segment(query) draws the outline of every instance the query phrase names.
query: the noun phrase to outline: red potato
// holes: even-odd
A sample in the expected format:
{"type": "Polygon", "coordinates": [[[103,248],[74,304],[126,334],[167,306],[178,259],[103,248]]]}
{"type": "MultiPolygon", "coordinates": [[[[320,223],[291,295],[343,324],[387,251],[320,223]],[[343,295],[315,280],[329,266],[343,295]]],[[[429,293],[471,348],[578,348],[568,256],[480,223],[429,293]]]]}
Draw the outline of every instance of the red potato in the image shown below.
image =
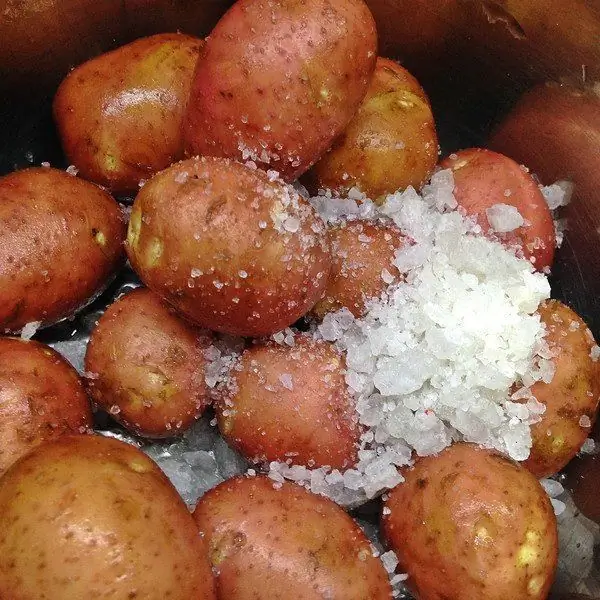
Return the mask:
{"type": "Polygon", "coordinates": [[[397,553],[401,566],[409,575],[408,583],[420,600],[542,600],[547,597],[557,564],[557,534],[556,521],[550,500],[537,480],[523,467],[497,453],[469,444],[460,443],[449,447],[438,455],[418,459],[414,467],[403,473],[407,480],[392,490],[384,506],[382,525],[384,534],[391,548],[397,553]]]}
{"type": "Polygon", "coordinates": [[[125,234],[125,224],[118,204],[104,191],[92,184],[55,169],[33,168],[15,172],[0,178],[0,331],[17,331],[30,322],[48,325],[71,315],[87,303],[101,291],[123,262],[123,241],[125,234]]]}
{"type": "Polygon", "coordinates": [[[358,444],[361,432],[353,399],[345,382],[343,359],[329,342],[313,340],[308,334],[297,334],[292,348],[269,341],[254,344],[243,352],[239,366],[232,371],[229,389],[216,405],[219,428],[224,438],[247,458],[256,462],[285,461],[289,459],[295,464],[319,467],[326,465],[336,468],[349,468],[357,462],[358,444]]]}
{"type": "Polygon", "coordinates": [[[365,95],[376,62],[377,42],[374,20],[363,0],[277,0],[266,2],[259,0],[238,0],[221,19],[207,40],[205,50],[196,68],[185,124],[186,152],[190,155],[211,155],[255,160],[261,167],[277,170],[285,181],[293,181],[316,161],[346,127],[365,95]]]}
{"type": "Polygon", "coordinates": [[[533,177],[521,166],[506,156],[480,148],[471,148],[451,155],[443,161],[440,166],[453,171],[455,185],[454,194],[459,206],[465,210],[467,215],[476,217],[479,224],[486,233],[491,229],[486,211],[499,204],[511,206],[517,209],[524,221],[523,225],[509,232],[493,232],[494,237],[498,237],[505,245],[515,248],[540,271],[552,267],[555,248],[555,232],[551,212],[533,177]]]}
{"type": "Polygon", "coordinates": [[[0,338],[0,476],[19,458],[41,443],[68,433],[82,433],[92,428],[92,416],[91,407],[78,373],[62,356],[49,347],[37,342],[10,338],[0,338]]]}
{"type": "Polygon", "coordinates": [[[342,509],[329,499],[315,495],[292,483],[277,484],[263,476],[249,478],[240,477],[226,481],[210,491],[200,500],[194,512],[194,518],[208,546],[210,560],[217,573],[217,595],[220,600],[322,600],[376,600],[391,599],[391,587],[381,561],[374,557],[370,543],[359,527],[342,509]]]}
{"type": "Polygon", "coordinates": [[[325,227],[310,205],[291,187],[263,172],[227,159],[205,157],[184,161],[158,174],[142,188],[135,201],[129,225],[127,251],[132,265],[146,285],[170,303],[188,319],[208,329],[243,336],[267,335],[283,329],[308,312],[322,294],[326,285],[331,261],[325,227]]]}
{"type": "Polygon", "coordinates": [[[86,351],[85,364],[87,374],[87,389],[95,402],[132,432],[147,437],[169,437],[187,429],[200,417],[210,401],[204,368],[207,363],[204,353],[213,340],[209,333],[192,326],[178,317],[172,309],[147,289],[137,289],[118,300],[108,308],[93,331],[86,351]]]}

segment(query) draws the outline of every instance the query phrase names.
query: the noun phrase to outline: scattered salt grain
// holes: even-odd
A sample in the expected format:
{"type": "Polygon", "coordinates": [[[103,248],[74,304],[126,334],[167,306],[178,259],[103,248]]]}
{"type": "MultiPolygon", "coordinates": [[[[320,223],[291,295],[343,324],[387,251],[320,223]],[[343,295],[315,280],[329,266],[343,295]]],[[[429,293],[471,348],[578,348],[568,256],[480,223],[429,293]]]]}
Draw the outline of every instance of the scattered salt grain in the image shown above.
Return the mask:
{"type": "Polygon", "coordinates": [[[561,483],[553,479],[546,478],[541,480],[540,479],[540,483],[550,498],[556,498],[560,496],[564,492],[564,488],[561,483]]]}
{"type": "Polygon", "coordinates": [[[20,336],[22,340],[28,340],[32,338],[36,333],[42,323],[41,321],[33,321],[24,325],[21,331],[20,336]]]}
{"type": "Polygon", "coordinates": [[[41,167],[46,168],[50,168],[51,166],[50,162],[44,161],[45,162],[41,162],[41,167]]]}
{"type": "Polygon", "coordinates": [[[595,441],[591,438],[587,438],[584,442],[580,450],[581,454],[594,454],[596,449],[596,445],[595,441]]]}
{"type": "Polygon", "coordinates": [[[175,176],[174,181],[179,184],[183,184],[187,182],[189,178],[189,173],[185,171],[181,171],[183,172],[180,172],[175,176]]]}
{"type": "Polygon", "coordinates": [[[389,574],[393,574],[399,562],[399,561],[396,555],[393,551],[389,551],[382,554],[380,558],[386,570],[389,574]]]}
{"type": "Polygon", "coordinates": [[[281,374],[278,378],[283,387],[288,390],[293,390],[294,388],[292,375],[288,373],[283,373],[285,374],[281,374]]]}
{"type": "Polygon", "coordinates": [[[556,516],[560,516],[565,510],[566,506],[564,502],[561,501],[554,498],[550,498],[551,502],[554,512],[556,516]]]}
{"type": "Polygon", "coordinates": [[[72,165],[70,165],[65,169],[66,173],[72,176],[77,176],[77,175],[79,171],[76,166],[72,165]]]}
{"type": "Polygon", "coordinates": [[[569,204],[574,190],[574,185],[571,181],[561,180],[551,185],[540,188],[541,192],[545,199],[548,206],[551,210],[555,210],[562,206],[569,204]]]}
{"type": "Polygon", "coordinates": [[[591,422],[590,418],[586,415],[582,415],[579,420],[579,423],[580,427],[585,428],[590,428],[592,423],[591,422]]]}
{"type": "Polygon", "coordinates": [[[600,357],[600,346],[596,345],[595,345],[591,348],[590,355],[592,361],[597,362],[600,357]]]}
{"type": "Polygon", "coordinates": [[[485,210],[491,228],[498,233],[504,233],[513,231],[524,225],[524,220],[516,207],[506,204],[498,203],[485,210]]]}

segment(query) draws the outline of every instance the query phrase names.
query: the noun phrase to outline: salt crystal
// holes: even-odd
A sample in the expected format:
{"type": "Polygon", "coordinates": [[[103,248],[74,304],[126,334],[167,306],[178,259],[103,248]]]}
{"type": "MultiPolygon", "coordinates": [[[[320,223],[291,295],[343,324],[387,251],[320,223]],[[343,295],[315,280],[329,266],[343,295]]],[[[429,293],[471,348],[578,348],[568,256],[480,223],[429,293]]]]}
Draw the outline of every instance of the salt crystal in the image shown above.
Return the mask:
{"type": "Polygon", "coordinates": [[[600,346],[596,345],[594,345],[591,349],[590,353],[590,357],[592,361],[597,362],[600,357],[600,346]]]}
{"type": "Polygon", "coordinates": [[[560,516],[565,510],[566,506],[564,502],[561,501],[554,498],[551,498],[550,500],[552,504],[553,509],[556,516],[560,516]]]}
{"type": "Polygon", "coordinates": [[[590,418],[586,415],[582,415],[579,420],[579,423],[580,427],[585,428],[590,428],[592,424],[590,418]]]}
{"type": "Polygon", "coordinates": [[[387,572],[393,574],[399,562],[396,554],[392,551],[389,551],[382,554],[380,558],[387,572]]]}
{"type": "Polygon", "coordinates": [[[79,171],[76,166],[72,165],[69,165],[66,170],[66,173],[72,176],[77,176],[77,175],[79,171]]]}
{"type": "Polygon", "coordinates": [[[515,206],[499,203],[486,209],[486,215],[491,228],[498,233],[510,232],[524,225],[524,220],[515,206]]]}
{"type": "Polygon", "coordinates": [[[281,374],[278,378],[283,387],[289,390],[293,390],[294,388],[292,375],[288,373],[283,373],[285,374],[281,374]]]}
{"type": "Polygon", "coordinates": [[[24,325],[22,329],[20,334],[20,338],[24,340],[28,340],[32,338],[36,333],[42,323],[41,321],[33,321],[24,325]]]}
{"type": "Polygon", "coordinates": [[[551,479],[541,479],[540,483],[550,498],[556,498],[564,492],[564,488],[561,483],[555,480],[551,479]]]}

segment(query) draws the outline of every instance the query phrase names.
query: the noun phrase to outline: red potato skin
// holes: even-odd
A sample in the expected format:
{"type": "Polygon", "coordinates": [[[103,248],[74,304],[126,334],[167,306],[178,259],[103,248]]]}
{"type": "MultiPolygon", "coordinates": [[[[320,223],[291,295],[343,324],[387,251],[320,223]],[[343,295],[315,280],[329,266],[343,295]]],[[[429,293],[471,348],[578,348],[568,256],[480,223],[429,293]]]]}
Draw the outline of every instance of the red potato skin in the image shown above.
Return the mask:
{"type": "Polygon", "coordinates": [[[240,477],[228,480],[208,492],[198,504],[194,512],[194,518],[208,546],[211,563],[217,571],[217,595],[220,600],[253,600],[265,598],[272,600],[321,600],[326,597],[335,600],[376,600],[391,599],[391,587],[382,563],[374,557],[369,542],[359,527],[342,509],[329,499],[312,494],[296,484],[285,482],[276,490],[273,481],[263,476],[249,478],[240,477]]]}
{"type": "Polygon", "coordinates": [[[20,330],[26,323],[39,321],[44,325],[49,325],[72,314],[100,292],[123,262],[123,242],[125,235],[125,224],[119,206],[110,195],[94,185],[55,169],[33,168],[15,172],[0,178],[0,328],[6,332],[20,330]]]}
{"type": "Polygon", "coordinates": [[[22,456],[41,443],[69,433],[83,433],[93,426],[91,407],[83,385],[76,370],[59,354],[49,347],[41,343],[12,338],[0,338],[0,476],[22,456]]]}
{"type": "Polygon", "coordinates": [[[557,563],[557,532],[555,516],[548,497],[539,483],[526,469],[497,453],[470,444],[458,443],[438,455],[418,459],[414,467],[404,472],[405,481],[389,493],[382,519],[383,532],[391,548],[397,553],[401,566],[410,576],[408,583],[420,600],[542,600],[546,598],[552,583],[557,563]]]}
{"type": "Polygon", "coordinates": [[[171,304],[186,318],[207,329],[242,336],[269,335],[287,327],[309,311],[322,294],[327,282],[331,261],[325,227],[310,205],[291,188],[279,180],[271,181],[266,173],[227,159],[205,157],[183,161],[160,173],[142,188],[134,203],[126,247],[132,266],[147,286],[171,304]],[[286,215],[299,221],[297,231],[282,230],[276,219],[286,215]]]}
{"type": "Polygon", "coordinates": [[[377,47],[375,24],[367,5],[360,0],[240,0],[233,5],[221,19],[207,40],[202,58],[197,65],[186,117],[185,136],[187,154],[247,158],[246,149],[261,167],[277,170],[285,181],[293,181],[310,167],[328,148],[349,122],[364,97],[375,66],[377,47]]]}
{"type": "Polygon", "coordinates": [[[94,401],[128,429],[139,435],[152,438],[172,436],[187,429],[200,417],[210,401],[208,388],[204,379],[206,360],[204,353],[212,341],[212,336],[205,331],[196,328],[179,318],[170,307],[151,291],[140,288],[119,299],[107,309],[92,333],[86,352],[85,363],[87,388],[94,401]]]}
{"type": "Polygon", "coordinates": [[[291,459],[295,464],[319,467],[326,465],[336,468],[349,468],[357,462],[357,452],[361,431],[355,411],[355,403],[345,383],[343,358],[337,354],[329,342],[313,340],[309,335],[297,334],[294,347],[283,346],[271,341],[259,342],[245,350],[238,367],[233,369],[229,388],[216,405],[219,428],[224,438],[246,457],[256,462],[284,461],[291,459]],[[279,378],[285,374],[291,375],[291,390],[279,378]]]}
{"type": "Polygon", "coordinates": [[[449,156],[440,164],[441,168],[453,170],[455,184],[454,195],[460,207],[465,210],[467,215],[476,217],[479,224],[486,233],[490,228],[485,210],[496,204],[506,204],[516,207],[526,223],[521,227],[512,232],[493,235],[509,247],[516,247],[526,259],[531,261],[537,271],[542,271],[552,266],[556,244],[554,226],[551,213],[533,177],[513,160],[503,155],[482,148],[470,148],[449,156]],[[510,196],[505,196],[505,190],[510,190],[510,196]]]}

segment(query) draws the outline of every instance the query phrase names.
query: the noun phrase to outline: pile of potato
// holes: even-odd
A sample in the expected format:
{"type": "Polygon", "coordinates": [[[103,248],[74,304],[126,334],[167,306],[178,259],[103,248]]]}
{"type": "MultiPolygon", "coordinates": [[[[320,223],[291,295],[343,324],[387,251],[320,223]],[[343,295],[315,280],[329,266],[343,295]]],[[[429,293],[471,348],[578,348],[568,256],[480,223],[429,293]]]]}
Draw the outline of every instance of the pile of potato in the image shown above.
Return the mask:
{"type": "MultiPolygon", "coordinates": [[[[292,183],[299,179],[313,193],[325,188],[342,197],[355,187],[380,204],[388,194],[411,185],[419,190],[438,165],[438,141],[430,102],[417,80],[398,64],[378,55],[374,20],[363,0],[237,0],[205,40],[179,34],[161,34],[139,40],[80,65],[64,79],[54,98],[54,116],[65,154],[74,169],[31,168],[0,177],[0,326],[5,335],[0,341],[0,596],[8,600],[104,598],[174,600],[326,599],[375,600],[393,597],[388,575],[359,526],[339,506],[292,483],[277,484],[261,474],[230,479],[202,497],[192,516],[160,469],[137,448],[93,434],[92,403],[137,436],[163,439],[185,431],[212,405],[224,439],[260,468],[272,461],[346,469],[356,464],[361,430],[344,376],[344,359],[330,343],[299,332],[292,347],[269,338],[304,317],[317,320],[344,306],[357,317],[365,314],[366,303],[404,276],[392,264],[395,250],[409,242],[392,223],[359,221],[327,227],[292,183]],[[42,343],[11,337],[66,320],[101,294],[128,259],[144,286],[116,300],[99,320],[87,348],[83,378],[58,354],[42,343]],[[212,391],[205,380],[209,349],[219,333],[249,338],[226,384],[212,391]],[[130,214],[114,197],[136,196],[130,214]]],[[[578,452],[595,422],[600,386],[594,339],[581,318],[555,299],[539,308],[557,371],[551,383],[536,383],[534,393],[547,409],[533,429],[532,456],[522,465],[471,444],[457,444],[402,471],[407,481],[390,492],[382,509],[382,529],[418,600],[543,599],[549,594],[557,561],[556,522],[549,499],[536,479],[559,472],[578,452]]],[[[477,147],[456,152],[440,163],[453,171],[459,207],[493,237],[546,273],[552,265],[555,251],[554,220],[535,179],[508,156],[477,147]],[[485,210],[499,203],[516,207],[524,219],[523,226],[506,233],[492,231],[485,210]]]]}

